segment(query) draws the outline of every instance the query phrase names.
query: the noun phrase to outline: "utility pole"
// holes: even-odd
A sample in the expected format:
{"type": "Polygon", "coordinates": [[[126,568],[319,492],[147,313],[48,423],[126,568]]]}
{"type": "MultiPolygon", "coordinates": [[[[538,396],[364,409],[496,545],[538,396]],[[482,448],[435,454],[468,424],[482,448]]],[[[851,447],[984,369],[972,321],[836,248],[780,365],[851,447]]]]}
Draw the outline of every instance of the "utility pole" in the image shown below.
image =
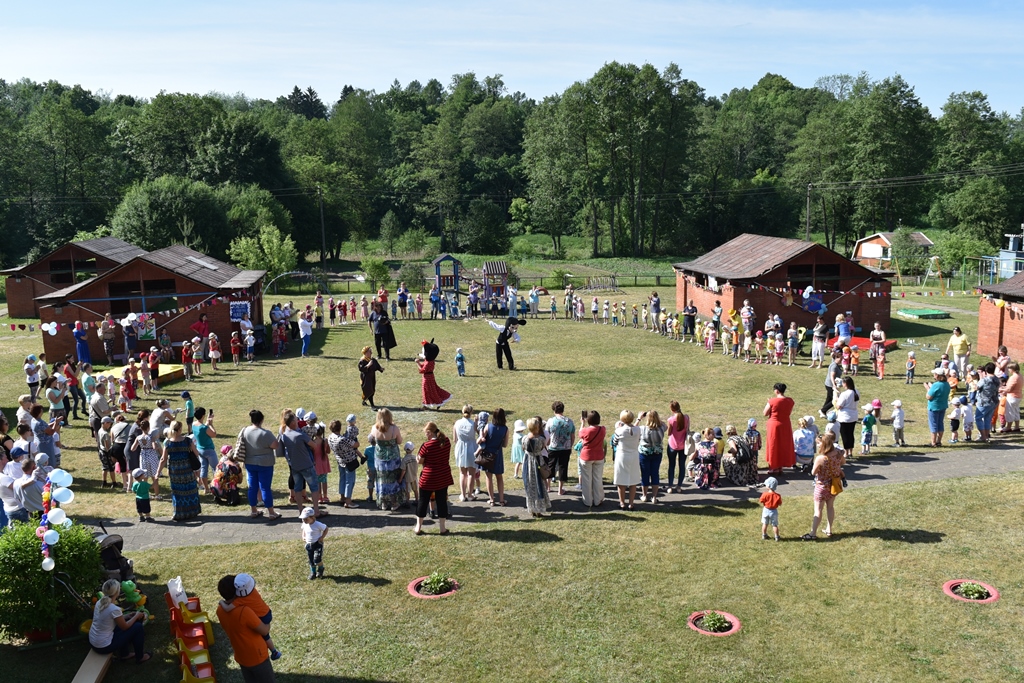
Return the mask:
{"type": "Polygon", "coordinates": [[[322,239],[321,252],[321,270],[326,272],[326,239],[322,187],[318,185],[317,188],[321,227],[321,235],[322,239]]]}
{"type": "Polygon", "coordinates": [[[811,193],[812,185],[810,182],[807,187],[806,200],[805,223],[806,223],[805,234],[805,241],[810,241],[810,228],[811,220],[810,216],[811,210],[811,193]]]}

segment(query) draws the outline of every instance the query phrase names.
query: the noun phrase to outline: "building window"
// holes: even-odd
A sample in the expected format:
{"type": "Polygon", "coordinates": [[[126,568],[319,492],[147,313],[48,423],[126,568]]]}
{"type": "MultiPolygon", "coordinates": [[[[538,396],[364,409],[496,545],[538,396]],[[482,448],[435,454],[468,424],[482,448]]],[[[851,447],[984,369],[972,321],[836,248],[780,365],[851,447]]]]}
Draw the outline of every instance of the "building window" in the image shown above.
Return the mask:
{"type": "Polygon", "coordinates": [[[792,289],[802,290],[814,283],[814,264],[807,264],[805,265],[792,265],[787,268],[787,278],[789,285],[792,289]]]}
{"type": "Polygon", "coordinates": [[[177,294],[176,281],[173,279],[149,280],[143,281],[143,289],[147,297],[149,296],[162,294],[167,295],[173,295],[177,294]]]}
{"type": "Polygon", "coordinates": [[[134,300],[141,299],[142,291],[138,281],[122,281],[108,283],[108,295],[110,299],[110,311],[115,317],[119,315],[125,315],[133,311],[134,300]]]}
{"type": "Polygon", "coordinates": [[[74,275],[72,267],[72,261],[69,259],[55,259],[50,262],[50,281],[52,284],[69,285],[74,283],[74,275]]]}
{"type": "Polygon", "coordinates": [[[817,264],[815,268],[814,288],[818,290],[831,291],[840,291],[841,275],[841,268],[839,264],[817,264]]]}

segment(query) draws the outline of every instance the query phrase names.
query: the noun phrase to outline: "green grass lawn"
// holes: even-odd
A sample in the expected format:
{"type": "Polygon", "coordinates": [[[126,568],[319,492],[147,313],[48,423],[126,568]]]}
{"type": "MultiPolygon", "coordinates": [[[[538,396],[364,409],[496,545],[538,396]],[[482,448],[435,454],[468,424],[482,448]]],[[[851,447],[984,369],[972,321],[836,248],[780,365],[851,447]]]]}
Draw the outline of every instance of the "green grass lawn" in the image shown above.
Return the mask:
{"type": "MultiPolygon", "coordinates": [[[[1024,646],[1020,634],[1019,510],[1024,501],[1024,474],[1005,477],[903,485],[846,492],[837,501],[836,537],[814,543],[793,540],[808,527],[812,506],[807,498],[786,499],[781,509],[782,543],[759,540],[759,510],[754,504],[665,509],[661,511],[464,526],[448,538],[412,536],[411,531],[328,538],[325,558],[329,580],[307,582],[300,540],[285,542],[127,553],[135,560],[142,585],[156,601],[159,620],[149,627],[148,644],[159,657],[143,668],[117,663],[107,680],[153,683],[177,681],[161,598],[165,581],[179,575],[211,611],[216,605],[216,582],[222,574],[251,571],[274,614],[272,634],[285,655],[275,666],[281,681],[523,680],[608,681],[1008,681],[1024,677],[1024,646]],[[416,600],[406,593],[406,583],[437,568],[450,570],[464,587],[457,595],[437,601],[416,600]],[[691,612],[712,608],[728,611],[743,620],[743,631],[727,639],[694,634],[684,623],[691,612]],[[997,586],[1004,597],[987,606],[957,603],[941,593],[943,581],[970,577],[997,586]]],[[[0,648],[8,681],[33,681],[45,657],[49,680],[69,680],[85,652],[83,643],[28,654],[0,648]]],[[[213,651],[221,682],[241,681],[221,632],[213,651]]]]}

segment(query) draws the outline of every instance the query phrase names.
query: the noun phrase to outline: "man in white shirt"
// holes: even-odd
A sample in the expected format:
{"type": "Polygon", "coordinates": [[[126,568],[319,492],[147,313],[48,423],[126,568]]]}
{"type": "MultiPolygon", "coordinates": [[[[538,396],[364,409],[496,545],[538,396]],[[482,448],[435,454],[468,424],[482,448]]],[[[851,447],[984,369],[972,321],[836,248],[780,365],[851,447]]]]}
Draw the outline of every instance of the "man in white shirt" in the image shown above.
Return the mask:
{"type": "Polygon", "coordinates": [[[90,400],[89,411],[89,421],[94,437],[99,431],[102,418],[111,414],[111,409],[106,396],[106,382],[98,382],[95,388],[93,395],[90,400]]]}

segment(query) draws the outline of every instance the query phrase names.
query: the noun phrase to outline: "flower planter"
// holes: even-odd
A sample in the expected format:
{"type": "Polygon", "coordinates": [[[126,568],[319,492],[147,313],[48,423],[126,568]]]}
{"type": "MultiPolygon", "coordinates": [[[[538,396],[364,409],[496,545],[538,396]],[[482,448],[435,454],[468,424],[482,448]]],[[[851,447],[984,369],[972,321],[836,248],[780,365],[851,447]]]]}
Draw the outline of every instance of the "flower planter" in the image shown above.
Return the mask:
{"type": "Polygon", "coordinates": [[[728,613],[717,610],[713,610],[722,616],[729,622],[730,626],[728,630],[720,632],[715,632],[702,629],[697,623],[705,617],[705,611],[698,611],[691,614],[688,618],[687,623],[690,628],[702,634],[712,636],[727,636],[732,635],[740,631],[742,624],[738,618],[728,613]]]}
{"type": "MultiPolygon", "coordinates": [[[[34,644],[48,642],[52,640],[53,635],[51,629],[35,629],[24,633],[25,639],[34,644]]],[[[61,640],[70,636],[76,633],[78,628],[73,624],[63,624],[57,626],[57,639],[61,640]]]]}
{"type": "Polygon", "coordinates": [[[983,582],[970,579],[958,579],[947,581],[943,586],[943,592],[950,597],[956,600],[976,604],[989,604],[998,600],[1000,595],[997,589],[983,582]],[[970,599],[956,593],[955,588],[964,583],[975,583],[981,586],[987,590],[989,594],[988,598],[980,600],[970,599]]]}
{"type": "Polygon", "coordinates": [[[418,590],[419,586],[428,578],[429,576],[419,577],[408,584],[408,593],[414,597],[422,599],[436,599],[446,597],[454,594],[460,587],[457,581],[452,583],[454,583],[454,587],[447,592],[434,595],[421,594],[418,590]]]}

